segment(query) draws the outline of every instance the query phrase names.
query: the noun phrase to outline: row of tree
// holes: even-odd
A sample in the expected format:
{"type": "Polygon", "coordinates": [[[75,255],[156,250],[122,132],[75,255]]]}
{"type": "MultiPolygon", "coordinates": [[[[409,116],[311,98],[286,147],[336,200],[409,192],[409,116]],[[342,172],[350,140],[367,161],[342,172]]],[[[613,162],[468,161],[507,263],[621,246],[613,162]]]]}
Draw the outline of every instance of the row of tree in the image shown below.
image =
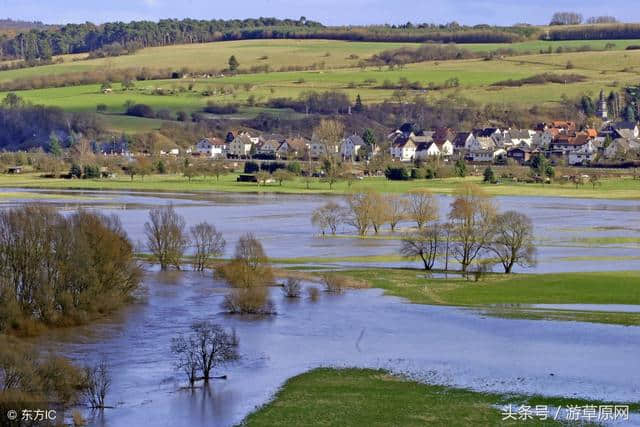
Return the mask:
{"type": "Polygon", "coordinates": [[[440,214],[438,199],[428,190],[422,189],[411,192],[408,196],[386,195],[371,191],[351,194],[346,197],[346,207],[332,201],[314,211],[310,221],[323,232],[336,234],[342,225],[351,226],[361,236],[365,236],[371,228],[377,235],[387,223],[393,233],[400,223],[414,222],[416,231],[404,235],[401,253],[408,257],[418,257],[423,261],[425,269],[431,270],[438,258],[445,254],[445,270],[448,269],[450,255],[460,263],[463,272],[467,272],[471,265],[480,261],[486,262],[481,256],[488,254],[502,264],[506,273],[510,273],[515,265],[530,266],[535,264],[535,248],[533,240],[533,228],[531,220],[523,214],[511,211],[499,214],[495,203],[478,185],[464,184],[455,194],[446,223],[439,222],[440,214]]]}

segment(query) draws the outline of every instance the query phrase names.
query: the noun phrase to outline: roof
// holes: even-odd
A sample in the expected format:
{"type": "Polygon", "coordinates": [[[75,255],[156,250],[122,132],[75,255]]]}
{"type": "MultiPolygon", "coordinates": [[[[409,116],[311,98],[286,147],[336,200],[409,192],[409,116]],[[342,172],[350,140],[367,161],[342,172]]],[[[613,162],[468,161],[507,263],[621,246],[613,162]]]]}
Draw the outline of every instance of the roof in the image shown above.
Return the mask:
{"type": "Polygon", "coordinates": [[[226,143],[222,139],[214,137],[209,137],[211,138],[204,138],[199,141],[200,142],[206,141],[207,142],[213,146],[226,146],[226,143]]]}
{"type": "Polygon", "coordinates": [[[433,135],[433,140],[437,143],[443,143],[447,141],[447,140],[451,141],[455,138],[456,134],[454,130],[450,128],[436,128],[433,135]]]}
{"type": "Polygon", "coordinates": [[[509,130],[509,137],[512,139],[527,139],[531,138],[531,134],[530,136],[529,130],[509,130]]]}
{"type": "Polygon", "coordinates": [[[399,128],[399,129],[402,133],[409,134],[417,129],[415,123],[405,122],[399,128]]]}
{"type": "Polygon", "coordinates": [[[454,146],[459,148],[463,148],[466,144],[467,139],[468,139],[471,134],[471,132],[458,132],[455,137],[453,141],[452,141],[454,146]]]}
{"type": "Polygon", "coordinates": [[[473,132],[474,136],[479,137],[490,137],[494,135],[495,133],[499,131],[499,129],[495,128],[485,128],[483,129],[474,129],[473,132]]]}
{"type": "Polygon", "coordinates": [[[428,151],[431,147],[431,146],[435,144],[437,148],[439,146],[434,142],[429,142],[427,143],[420,143],[416,148],[416,150],[417,152],[422,151],[428,151]]]}
{"type": "Polygon", "coordinates": [[[612,127],[617,130],[621,130],[625,129],[629,130],[633,130],[637,127],[637,123],[628,121],[622,121],[613,124],[612,127]]]}
{"type": "Polygon", "coordinates": [[[357,134],[353,134],[345,139],[346,140],[350,140],[353,144],[357,146],[361,146],[365,145],[365,143],[363,139],[358,135],[357,134]]]}

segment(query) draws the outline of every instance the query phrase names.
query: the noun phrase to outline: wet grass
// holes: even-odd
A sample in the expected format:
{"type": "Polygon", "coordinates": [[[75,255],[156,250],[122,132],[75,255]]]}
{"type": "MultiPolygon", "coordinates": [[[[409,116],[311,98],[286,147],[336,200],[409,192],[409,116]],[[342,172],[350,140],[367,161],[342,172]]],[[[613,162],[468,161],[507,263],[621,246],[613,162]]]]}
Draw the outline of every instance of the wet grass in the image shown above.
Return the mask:
{"type": "MultiPolygon", "coordinates": [[[[481,184],[481,177],[476,177],[405,181],[389,181],[384,178],[369,178],[351,183],[337,182],[331,190],[328,184],[316,179],[311,181],[308,189],[306,182],[300,179],[284,182],[282,186],[277,184],[259,185],[252,183],[236,183],[236,173],[221,177],[219,181],[214,178],[195,178],[190,182],[181,175],[151,175],[144,178],[136,177],[133,181],[128,177],[122,175],[112,179],[84,180],[73,180],[40,178],[37,174],[25,174],[21,175],[0,175],[0,187],[14,187],[52,189],[125,190],[144,191],[201,192],[241,192],[264,193],[305,194],[340,194],[374,188],[382,192],[393,193],[405,193],[418,188],[427,188],[437,194],[452,194],[462,182],[473,182],[481,184]]],[[[482,184],[487,192],[495,196],[519,196],[566,197],[609,199],[640,199],[640,181],[629,178],[603,180],[601,186],[594,188],[587,186],[579,187],[556,184],[549,185],[506,183],[498,185],[482,184]]]]}
{"type": "MultiPolygon", "coordinates": [[[[559,421],[552,420],[504,421],[502,413],[495,405],[513,405],[517,409],[520,405],[558,407],[566,407],[570,405],[597,405],[601,402],[588,402],[577,399],[549,398],[533,396],[509,395],[477,392],[457,388],[419,383],[379,370],[355,369],[338,369],[320,368],[289,379],[277,395],[274,400],[247,417],[245,424],[250,427],[273,426],[419,426],[429,425],[450,426],[467,426],[522,425],[542,426],[561,425],[559,421]]],[[[638,410],[637,405],[630,405],[631,410],[638,410]]]]}
{"type": "MultiPolygon", "coordinates": [[[[369,283],[371,287],[384,289],[386,294],[405,298],[413,303],[484,308],[494,305],[507,304],[612,304],[635,305],[640,304],[640,272],[615,272],[567,273],[532,275],[516,275],[508,276],[495,274],[489,275],[478,282],[462,279],[441,279],[425,278],[424,271],[412,269],[373,269],[342,271],[336,274],[347,275],[369,283]]],[[[490,309],[488,314],[506,317],[541,319],[571,320],[640,326],[640,313],[622,313],[543,310],[522,310],[512,307],[512,309],[490,309]]]]}

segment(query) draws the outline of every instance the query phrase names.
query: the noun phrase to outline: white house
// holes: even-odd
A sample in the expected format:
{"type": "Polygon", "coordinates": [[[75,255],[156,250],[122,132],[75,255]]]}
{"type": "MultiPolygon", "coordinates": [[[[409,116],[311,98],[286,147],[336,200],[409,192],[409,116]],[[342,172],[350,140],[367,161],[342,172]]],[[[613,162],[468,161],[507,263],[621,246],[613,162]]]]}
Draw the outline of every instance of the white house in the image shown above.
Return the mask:
{"type": "Polygon", "coordinates": [[[523,142],[530,148],[533,142],[533,136],[537,133],[531,130],[521,130],[513,129],[508,131],[507,135],[504,141],[504,146],[509,147],[522,146],[523,142]]]}
{"type": "Polygon", "coordinates": [[[364,140],[359,136],[354,134],[348,137],[343,140],[340,146],[340,153],[341,157],[345,160],[355,160],[357,157],[360,150],[365,144],[364,140]]]}
{"type": "Polygon", "coordinates": [[[543,131],[537,131],[532,137],[532,141],[531,146],[534,148],[540,148],[544,149],[548,148],[551,143],[553,139],[553,135],[548,129],[543,131]]]}
{"type": "Polygon", "coordinates": [[[338,143],[331,144],[321,141],[313,134],[310,146],[310,156],[315,159],[319,159],[327,155],[327,154],[336,155],[340,153],[340,144],[338,143]],[[329,153],[326,151],[329,150],[329,153]]]}
{"type": "Polygon", "coordinates": [[[447,140],[442,143],[437,143],[438,148],[442,157],[449,157],[453,155],[454,153],[454,146],[452,141],[447,140]]]}
{"type": "Polygon", "coordinates": [[[636,141],[619,138],[612,142],[605,148],[604,153],[605,157],[609,159],[624,158],[630,150],[640,150],[640,144],[636,141]]]}
{"type": "Polygon", "coordinates": [[[193,152],[199,155],[207,157],[222,157],[226,156],[227,152],[227,144],[222,140],[218,138],[204,138],[197,143],[193,152]]]}
{"type": "Polygon", "coordinates": [[[429,143],[421,143],[416,147],[415,154],[416,159],[424,160],[430,157],[434,157],[441,156],[442,153],[438,146],[434,141],[429,143]]]}
{"type": "Polygon", "coordinates": [[[569,152],[568,159],[569,165],[585,165],[595,160],[597,149],[592,142],[593,141],[589,141],[585,144],[584,144],[577,149],[573,151],[569,152]]]}
{"type": "Polygon", "coordinates": [[[411,161],[415,158],[417,146],[411,138],[405,140],[404,138],[400,138],[391,146],[390,151],[391,157],[394,159],[399,160],[404,162],[411,161]]]}

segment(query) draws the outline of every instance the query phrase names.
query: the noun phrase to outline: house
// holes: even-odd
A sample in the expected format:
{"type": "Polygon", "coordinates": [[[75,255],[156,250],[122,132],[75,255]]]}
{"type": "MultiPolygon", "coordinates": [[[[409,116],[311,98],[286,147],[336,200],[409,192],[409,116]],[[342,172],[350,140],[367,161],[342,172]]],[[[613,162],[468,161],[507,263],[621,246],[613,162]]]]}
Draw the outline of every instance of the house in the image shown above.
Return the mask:
{"type": "Polygon", "coordinates": [[[633,140],[618,138],[610,143],[609,146],[604,149],[604,156],[608,159],[622,159],[626,157],[630,151],[640,151],[640,142],[633,140]]]}
{"type": "Polygon", "coordinates": [[[469,148],[475,138],[472,132],[458,132],[452,142],[453,146],[454,152],[466,152],[469,148]]]}
{"type": "Polygon", "coordinates": [[[228,147],[226,143],[222,140],[218,138],[212,137],[214,138],[204,138],[197,143],[192,153],[203,157],[225,157],[228,151],[228,147]]]}
{"type": "MultiPolygon", "coordinates": [[[[248,157],[254,144],[254,139],[248,133],[244,132],[237,135],[228,145],[229,149],[229,155],[235,158],[244,158],[248,157]]],[[[258,143],[258,138],[255,138],[255,143],[258,143]]]]}
{"type": "Polygon", "coordinates": [[[514,146],[522,145],[523,143],[530,147],[533,143],[533,136],[537,133],[531,130],[524,130],[512,129],[508,131],[504,141],[504,146],[508,147],[511,146],[516,147],[514,146]]]}
{"type": "Polygon", "coordinates": [[[535,132],[531,139],[531,147],[541,149],[547,149],[551,143],[554,137],[552,132],[548,128],[543,130],[539,130],[535,132]]]}
{"type": "Polygon", "coordinates": [[[568,156],[568,164],[572,166],[577,165],[586,165],[594,161],[596,157],[597,153],[597,149],[591,141],[587,141],[586,143],[582,145],[577,149],[570,152],[568,156]]]}
{"type": "Polygon", "coordinates": [[[532,155],[532,151],[529,147],[525,145],[526,146],[520,146],[510,149],[507,153],[507,158],[512,159],[518,163],[518,164],[523,165],[530,161],[532,155]]]}
{"type": "Polygon", "coordinates": [[[417,145],[415,152],[415,159],[425,160],[430,157],[434,157],[441,156],[441,151],[438,146],[434,141],[429,143],[421,143],[417,145]]]}
{"type": "Polygon", "coordinates": [[[502,146],[504,139],[504,134],[500,129],[496,128],[485,128],[481,129],[474,129],[472,132],[476,138],[490,138],[494,142],[494,146],[502,146]]]}
{"type": "Polygon", "coordinates": [[[107,156],[128,156],[131,154],[128,147],[128,143],[125,141],[114,141],[100,144],[98,150],[100,154],[107,156]]]}
{"type": "Polygon", "coordinates": [[[390,150],[391,157],[396,160],[402,161],[404,162],[411,161],[415,158],[417,146],[412,138],[398,138],[391,147],[390,150]]]}
{"type": "Polygon", "coordinates": [[[277,157],[288,159],[305,158],[310,148],[310,141],[304,138],[300,137],[294,138],[289,138],[282,143],[279,147],[277,151],[277,157]]]}
{"type": "Polygon", "coordinates": [[[575,151],[579,149],[586,144],[591,140],[587,133],[582,132],[580,133],[574,135],[576,136],[570,136],[566,134],[561,134],[556,137],[552,142],[550,146],[550,152],[556,155],[566,155],[571,152],[575,151]]]}
{"type": "Polygon", "coordinates": [[[276,158],[278,150],[281,144],[285,141],[285,137],[281,135],[277,134],[270,134],[268,135],[262,135],[259,142],[256,146],[256,154],[263,157],[276,158]]]}
{"type": "Polygon", "coordinates": [[[343,140],[340,146],[340,154],[343,160],[349,160],[354,161],[358,157],[358,153],[365,145],[364,139],[355,134],[348,137],[343,140]]]}
{"type": "Polygon", "coordinates": [[[160,150],[159,154],[162,155],[171,155],[176,156],[180,154],[180,152],[179,148],[170,148],[172,149],[160,150]]]}
{"type": "Polygon", "coordinates": [[[310,148],[310,154],[311,158],[315,159],[319,159],[328,155],[336,155],[340,153],[340,143],[334,143],[332,144],[322,141],[314,134],[311,141],[310,148]],[[327,154],[327,150],[329,151],[327,154]]]}
{"type": "Polygon", "coordinates": [[[479,136],[475,137],[469,148],[467,158],[475,162],[492,162],[495,157],[493,155],[496,149],[496,144],[493,138],[489,136],[479,136]]]}

